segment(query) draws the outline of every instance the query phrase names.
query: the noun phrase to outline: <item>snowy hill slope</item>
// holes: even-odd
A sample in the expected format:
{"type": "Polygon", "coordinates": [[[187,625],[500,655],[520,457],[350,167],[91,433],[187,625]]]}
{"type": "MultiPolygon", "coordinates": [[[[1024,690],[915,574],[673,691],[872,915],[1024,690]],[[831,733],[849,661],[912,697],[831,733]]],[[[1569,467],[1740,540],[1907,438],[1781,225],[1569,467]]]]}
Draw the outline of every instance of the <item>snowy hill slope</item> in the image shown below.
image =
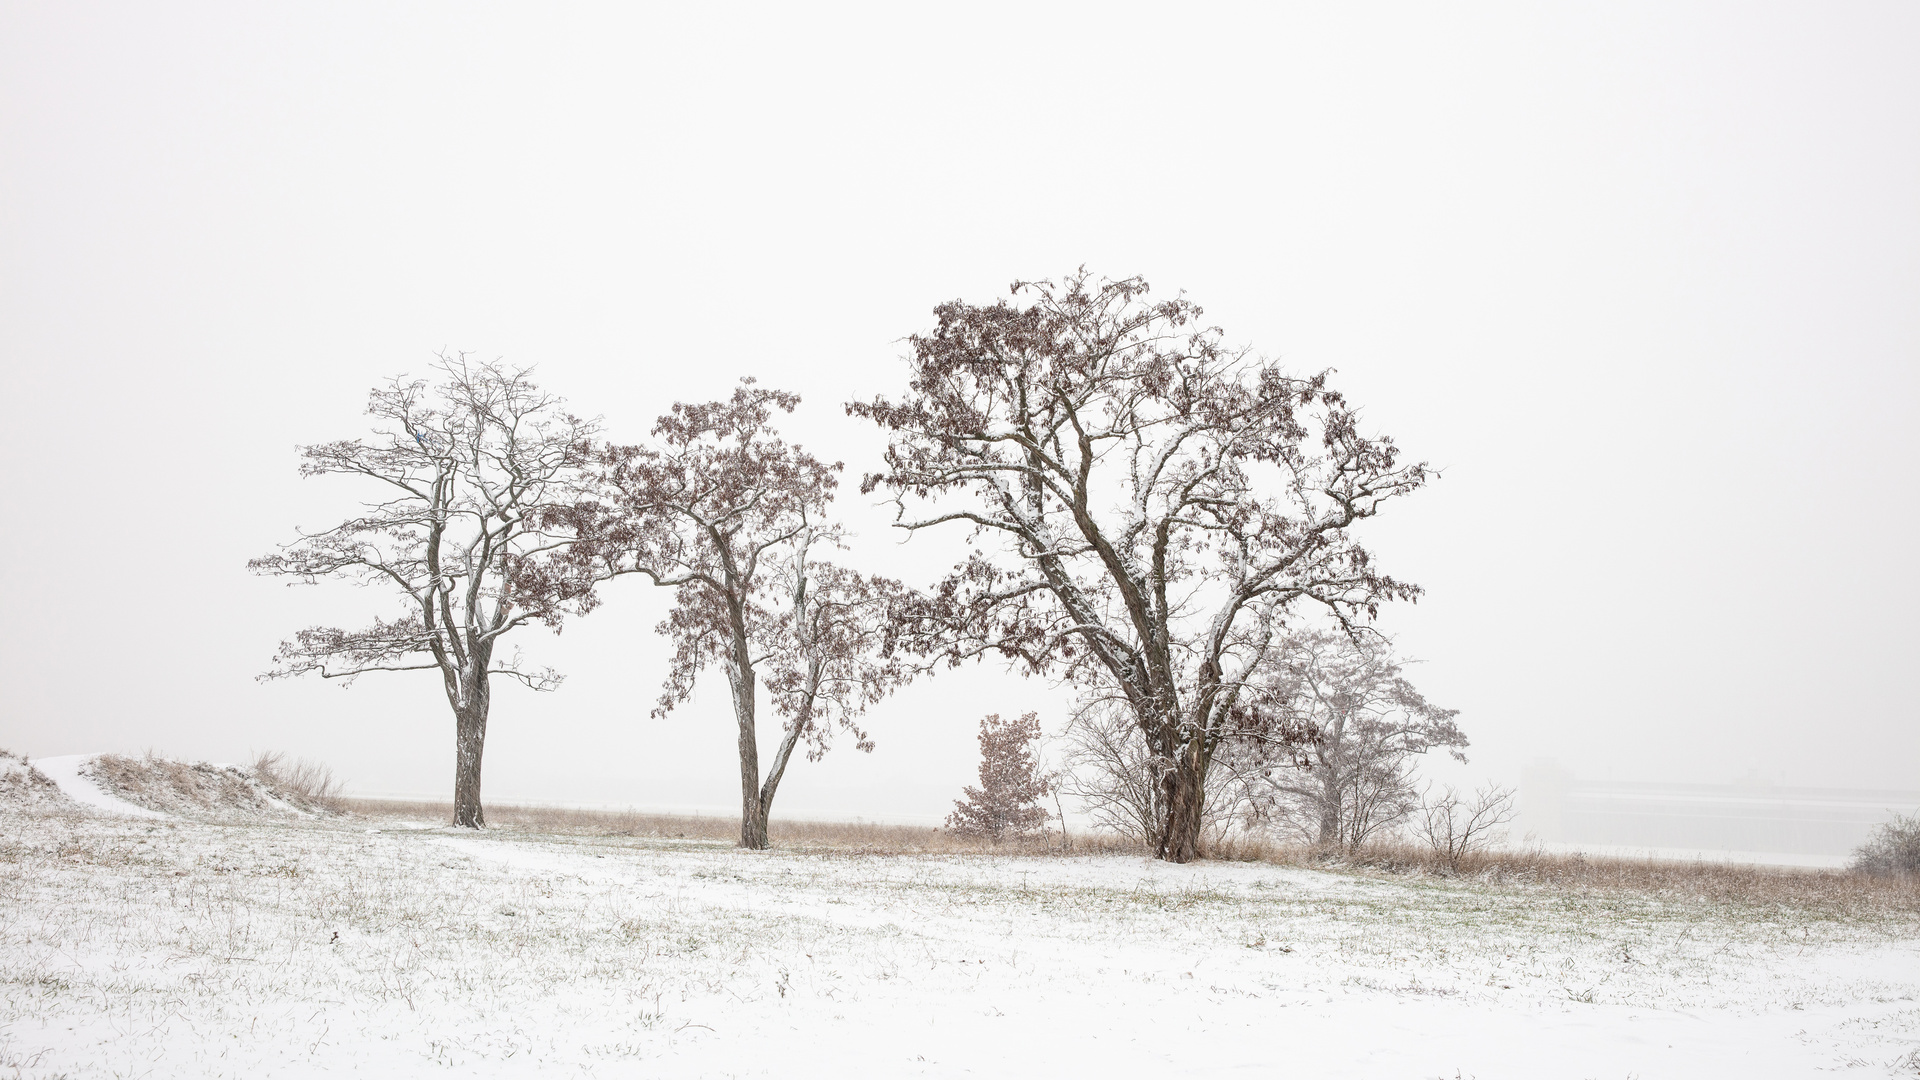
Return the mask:
{"type": "Polygon", "coordinates": [[[325,808],[282,783],[270,770],[244,766],[106,754],[102,755],[69,755],[34,759],[31,765],[9,754],[0,759],[0,773],[19,776],[1,797],[22,807],[34,805],[22,792],[41,792],[34,799],[56,798],[71,807],[115,816],[152,819],[192,818],[203,819],[302,818],[326,814],[325,808]]]}
{"type": "Polygon", "coordinates": [[[45,762],[35,763],[22,756],[0,748],[0,808],[13,809],[52,809],[71,808],[72,802],[57,783],[40,767],[45,762]]]}

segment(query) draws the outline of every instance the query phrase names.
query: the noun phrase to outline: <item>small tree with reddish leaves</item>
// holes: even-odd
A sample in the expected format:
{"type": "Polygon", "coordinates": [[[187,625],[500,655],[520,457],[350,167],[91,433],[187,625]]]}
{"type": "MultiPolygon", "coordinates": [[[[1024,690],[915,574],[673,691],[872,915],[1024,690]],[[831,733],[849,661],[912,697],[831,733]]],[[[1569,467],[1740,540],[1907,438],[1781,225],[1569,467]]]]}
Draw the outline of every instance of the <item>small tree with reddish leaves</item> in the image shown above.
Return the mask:
{"type": "Polygon", "coordinates": [[[309,627],[282,644],[266,680],[314,673],[349,686],[358,675],[383,671],[437,670],[455,720],[454,826],[482,828],[482,762],[493,675],[506,676],[536,690],[553,690],[562,678],[550,668],[532,669],[498,653],[504,635],[535,621],[558,632],[566,614],[584,614],[595,606],[594,584],[607,575],[565,555],[575,537],[545,512],[579,499],[593,424],[564,412],[561,399],[540,391],[523,370],[469,362],[464,355],[439,358],[440,384],[401,378],[371,392],[368,413],[379,421],[374,437],[303,447],[301,476],[349,476],[372,482],[380,493],[361,514],[248,563],[252,571],[308,584],[335,578],[397,594],[398,612],[360,629],[309,627]]]}
{"type": "Polygon", "coordinates": [[[766,848],[770,809],[793,752],[804,741],[811,760],[823,754],[835,729],[849,731],[864,752],[873,746],[855,722],[861,713],[912,676],[890,649],[904,588],[889,579],[867,576],[817,558],[818,550],[840,546],[840,530],[823,520],[841,469],[782,441],[770,423],[774,410],[792,412],[798,396],[757,386],[748,378],[728,401],[676,405],[654,428],[655,446],[607,446],[596,452],[596,498],[555,513],[555,518],[584,539],[572,552],[595,575],[638,574],[675,591],[674,604],[660,630],[675,645],[666,685],[653,715],[663,719],[688,700],[702,671],[716,663],[727,676],[737,734],[742,806],[741,847],[766,848]],[[761,684],[783,728],[763,774],[757,733],[761,684]]]}
{"type": "Polygon", "coordinates": [[[1086,689],[1124,702],[1160,769],[1165,817],[1153,837],[1157,856],[1178,863],[1201,856],[1208,773],[1221,749],[1252,739],[1282,744],[1295,736],[1260,687],[1278,642],[1302,608],[1318,608],[1348,628],[1369,621],[1383,601],[1415,597],[1419,589],[1381,573],[1354,530],[1393,501],[1425,485],[1431,471],[1402,457],[1391,439],[1363,432],[1358,414],[1321,374],[1297,377],[1224,342],[1185,297],[1153,301],[1143,280],[1097,280],[1083,270],[1062,282],[1016,282],[1016,303],[940,305],[934,330],[910,337],[906,393],[847,405],[890,435],[885,470],[862,484],[894,494],[900,528],[916,530],[954,524],[971,530],[979,546],[913,612],[903,631],[910,649],[950,664],[997,654],[1036,672],[1059,671],[1086,689]]]}
{"type": "Polygon", "coordinates": [[[1039,831],[1050,817],[1040,803],[1052,790],[1041,770],[1032,746],[1042,733],[1036,713],[1026,713],[1017,720],[1004,720],[996,713],[982,719],[979,737],[981,752],[978,787],[968,786],[945,825],[955,834],[998,842],[1039,831]]]}

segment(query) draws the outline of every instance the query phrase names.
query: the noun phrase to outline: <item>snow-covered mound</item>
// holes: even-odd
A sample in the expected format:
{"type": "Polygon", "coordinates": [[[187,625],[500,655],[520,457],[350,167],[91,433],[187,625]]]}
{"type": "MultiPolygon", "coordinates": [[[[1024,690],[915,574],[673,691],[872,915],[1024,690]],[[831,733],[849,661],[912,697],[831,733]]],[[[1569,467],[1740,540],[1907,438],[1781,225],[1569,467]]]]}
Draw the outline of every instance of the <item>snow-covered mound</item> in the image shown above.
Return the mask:
{"type": "Polygon", "coordinates": [[[155,818],[178,817],[201,819],[273,817],[310,817],[329,812],[325,806],[282,781],[269,758],[256,767],[108,754],[95,756],[78,755],[36,759],[37,770],[70,802],[95,811],[125,816],[155,818]]]}
{"type": "Polygon", "coordinates": [[[57,783],[40,768],[24,756],[0,748],[0,809],[48,809],[71,808],[72,804],[57,783]]]}
{"type": "Polygon", "coordinates": [[[122,800],[104,791],[82,772],[91,759],[83,754],[38,758],[34,765],[43,776],[58,788],[66,807],[128,817],[161,818],[166,816],[122,800]]]}

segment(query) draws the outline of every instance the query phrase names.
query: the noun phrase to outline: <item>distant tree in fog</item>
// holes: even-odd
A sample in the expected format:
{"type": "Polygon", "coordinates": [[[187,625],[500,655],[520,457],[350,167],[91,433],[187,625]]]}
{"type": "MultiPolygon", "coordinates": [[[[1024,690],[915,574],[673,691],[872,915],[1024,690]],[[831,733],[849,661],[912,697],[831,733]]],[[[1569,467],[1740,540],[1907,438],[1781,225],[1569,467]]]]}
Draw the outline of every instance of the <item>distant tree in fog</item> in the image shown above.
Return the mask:
{"type": "Polygon", "coordinates": [[[1042,734],[1036,713],[1026,713],[1017,720],[1004,720],[996,713],[982,719],[978,738],[981,754],[978,787],[968,786],[945,825],[956,834],[998,841],[1035,832],[1043,827],[1050,816],[1039,802],[1049,794],[1049,784],[1043,775],[1033,746],[1042,734]]]}
{"type": "Polygon", "coordinates": [[[1438,747],[1464,763],[1468,738],[1454,723],[1457,711],[1431,705],[1405,677],[1388,641],[1377,636],[1305,631],[1286,636],[1264,678],[1267,700],[1299,726],[1315,733],[1301,747],[1288,747],[1288,760],[1263,764],[1264,783],[1251,802],[1256,814],[1322,847],[1356,848],[1379,830],[1403,821],[1420,805],[1412,774],[1412,759],[1438,747]]]}
{"type": "Polygon", "coordinates": [[[566,614],[583,614],[595,605],[594,583],[606,575],[564,555],[574,537],[543,512],[577,499],[593,424],[564,412],[561,399],[543,392],[521,370],[468,361],[464,354],[439,359],[439,384],[401,378],[371,392],[367,412],[377,420],[374,437],[303,447],[300,475],[357,477],[376,491],[357,516],[248,563],[252,571],[308,584],[334,578],[373,588],[397,600],[393,613],[359,629],[312,626],[282,644],[263,680],[313,674],[347,683],[367,672],[437,670],[455,720],[454,825],[475,828],[485,825],[481,799],[482,762],[494,676],[505,676],[536,690],[553,690],[562,678],[550,668],[529,668],[499,652],[504,635],[535,621],[558,631],[566,614]]]}
{"type": "Polygon", "coordinates": [[[1271,739],[1279,729],[1245,690],[1255,682],[1292,611],[1311,605],[1349,626],[1368,621],[1383,601],[1417,595],[1417,588],[1381,573],[1354,528],[1429,480],[1427,466],[1403,460],[1392,439],[1363,432],[1358,413],[1317,374],[1300,378],[1227,344],[1185,297],[1151,301],[1145,281],[1097,279],[1083,271],[1061,282],[1018,282],[1013,303],[940,305],[936,329],[909,337],[906,392],[849,404],[849,412],[875,421],[890,435],[885,470],[862,484],[894,493],[902,528],[917,530],[952,524],[971,530],[979,547],[936,588],[908,625],[912,647],[948,664],[996,654],[1038,671],[1059,671],[1089,690],[1122,701],[1162,770],[1155,854],[1178,863],[1201,856],[1208,775],[1218,751],[1251,735],[1271,739]]]}
{"type": "Polygon", "coordinates": [[[862,751],[873,747],[855,721],[865,709],[908,680],[912,673],[891,651],[895,609],[905,591],[896,581],[861,574],[818,558],[819,551],[840,546],[840,532],[824,519],[841,469],[781,440],[770,422],[775,410],[791,412],[800,399],[790,393],[758,387],[748,378],[727,401],[676,405],[654,426],[655,445],[605,446],[594,452],[594,496],[550,515],[582,539],[570,554],[596,577],[636,573],[674,591],[674,604],[660,630],[674,645],[666,687],[653,715],[663,718],[687,701],[702,670],[717,663],[727,676],[736,727],[742,802],[741,847],[766,848],[770,809],[792,754],[803,741],[817,760],[835,729],[849,731],[862,751]],[[759,688],[763,681],[783,729],[763,776],[758,736],[759,688]]]}

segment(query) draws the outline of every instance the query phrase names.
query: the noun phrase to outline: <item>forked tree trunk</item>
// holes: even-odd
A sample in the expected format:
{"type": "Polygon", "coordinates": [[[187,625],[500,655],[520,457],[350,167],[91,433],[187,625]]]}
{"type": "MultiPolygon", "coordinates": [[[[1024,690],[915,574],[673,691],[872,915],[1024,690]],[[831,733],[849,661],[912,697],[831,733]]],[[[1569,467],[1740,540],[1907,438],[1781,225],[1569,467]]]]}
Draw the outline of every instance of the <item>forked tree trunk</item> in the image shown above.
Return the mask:
{"type": "Polygon", "coordinates": [[[1156,855],[1162,860],[1183,864],[1202,857],[1201,840],[1205,809],[1205,764],[1199,745],[1195,742],[1181,747],[1164,779],[1167,803],[1167,821],[1156,855]]]}
{"type": "Polygon", "coordinates": [[[453,826],[480,829],[485,825],[481,799],[482,760],[490,698],[486,677],[483,673],[469,688],[464,706],[456,706],[456,764],[453,826]]]}
{"type": "MultiPolygon", "coordinates": [[[[758,814],[758,834],[761,840],[760,847],[764,848],[770,845],[768,830],[771,806],[787,764],[804,729],[810,712],[798,718],[791,724],[776,751],[764,782],[760,786],[756,803],[758,814]]],[[[818,680],[817,675],[809,691],[809,700],[817,688],[818,680]]]]}

